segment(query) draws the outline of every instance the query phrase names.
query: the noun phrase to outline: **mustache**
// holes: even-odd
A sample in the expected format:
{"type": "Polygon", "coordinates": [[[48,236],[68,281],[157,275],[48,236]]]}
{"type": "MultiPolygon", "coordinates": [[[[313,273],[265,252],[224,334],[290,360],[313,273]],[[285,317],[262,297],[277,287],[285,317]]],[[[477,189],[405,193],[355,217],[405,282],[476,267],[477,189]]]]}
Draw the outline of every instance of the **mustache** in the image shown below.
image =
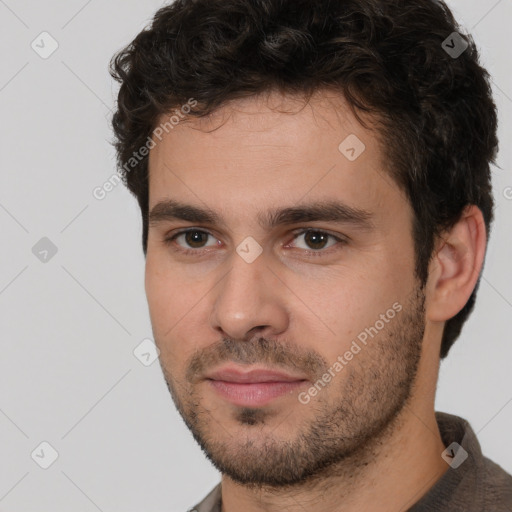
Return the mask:
{"type": "Polygon", "coordinates": [[[303,349],[286,341],[277,341],[262,337],[249,341],[240,341],[225,337],[219,341],[205,348],[197,350],[191,357],[186,372],[185,379],[190,383],[194,383],[204,378],[207,372],[221,363],[228,362],[233,362],[241,364],[260,364],[281,370],[290,369],[297,370],[315,380],[326,372],[329,366],[326,360],[314,351],[303,349]]]}

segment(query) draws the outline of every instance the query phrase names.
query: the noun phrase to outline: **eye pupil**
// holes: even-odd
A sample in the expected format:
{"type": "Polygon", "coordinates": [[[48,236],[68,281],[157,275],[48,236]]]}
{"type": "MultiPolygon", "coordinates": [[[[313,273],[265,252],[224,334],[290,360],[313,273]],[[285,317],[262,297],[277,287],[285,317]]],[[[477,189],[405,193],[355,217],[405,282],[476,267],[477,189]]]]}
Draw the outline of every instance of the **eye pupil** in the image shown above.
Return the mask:
{"type": "Polygon", "coordinates": [[[305,239],[307,244],[311,247],[315,249],[320,249],[324,247],[328,237],[328,235],[318,232],[313,231],[309,231],[305,233],[305,239]],[[320,247],[318,245],[319,243],[320,247]]]}
{"type": "Polygon", "coordinates": [[[187,244],[188,244],[192,247],[201,247],[203,242],[205,241],[200,239],[206,235],[208,234],[200,231],[189,231],[185,233],[185,237],[187,244]]]}

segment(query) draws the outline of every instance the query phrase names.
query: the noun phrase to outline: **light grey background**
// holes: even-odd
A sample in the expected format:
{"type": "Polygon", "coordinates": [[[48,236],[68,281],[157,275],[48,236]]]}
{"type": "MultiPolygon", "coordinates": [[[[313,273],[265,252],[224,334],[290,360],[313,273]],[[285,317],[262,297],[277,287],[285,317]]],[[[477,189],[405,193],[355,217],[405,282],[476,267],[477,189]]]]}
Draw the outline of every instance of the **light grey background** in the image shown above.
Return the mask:
{"type": "MultiPolygon", "coordinates": [[[[144,338],[152,338],[143,282],[144,260],[141,245],[141,220],[136,202],[120,184],[99,201],[93,197],[92,190],[110,179],[115,170],[108,117],[117,91],[107,72],[108,59],[139,32],[162,2],[154,0],[67,0],[0,0],[1,65],[0,70],[1,147],[0,156],[0,316],[1,334],[0,381],[0,509],[9,512],[51,511],[185,511],[199,500],[219,481],[219,474],[207,462],[175,410],[157,362],[145,367],[132,353],[144,338]],[[39,467],[30,455],[44,440],[54,447],[59,457],[47,470],[39,467]],[[31,250],[45,236],[57,247],[57,253],[44,264],[31,250]],[[42,32],[47,30],[60,46],[45,60],[30,47],[33,40],[46,52],[52,43],[42,32]]],[[[447,360],[442,363],[436,409],[467,417],[478,434],[484,453],[512,474],[512,388],[510,319],[512,315],[511,227],[512,202],[511,148],[512,120],[512,82],[510,70],[510,27],[512,19],[512,0],[485,3],[477,0],[450,1],[460,22],[476,37],[484,64],[492,74],[495,97],[499,109],[501,152],[493,174],[497,211],[476,309],[447,360]]],[[[39,462],[51,452],[38,450],[39,462]]]]}

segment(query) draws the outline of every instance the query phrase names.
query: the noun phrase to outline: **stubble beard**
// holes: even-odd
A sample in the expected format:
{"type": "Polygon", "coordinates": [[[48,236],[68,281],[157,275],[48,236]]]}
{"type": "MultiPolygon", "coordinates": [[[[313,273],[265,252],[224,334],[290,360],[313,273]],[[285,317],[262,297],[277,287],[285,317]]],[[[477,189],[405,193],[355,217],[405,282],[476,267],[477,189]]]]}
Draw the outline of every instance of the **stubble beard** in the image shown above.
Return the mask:
{"type": "Polygon", "coordinates": [[[238,342],[226,339],[193,356],[187,366],[186,383],[179,382],[161,365],[165,380],[178,411],[206,456],[221,473],[236,482],[249,487],[282,489],[299,485],[316,485],[328,474],[332,476],[338,474],[353,478],[374,460],[380,448],[401,424],[401,413],[411,398],[419,364],[425,327],[424,312],[425,297],[423,288],[418,287],[409,302],[374,339],[369,340],[363,348],[315,399],[304,405],[297,400],[291,411],[277,411],[272,407],[255,408],[234,406],[232,417],[226,423],[223,417],[214,418],[214,414],[204,402],[191,382],[195,373],[218,362],[231,361],[242,363],[265,363],[303,370],[309,375],[321,376],[330,365],[317,353],[295,354],[293,346],[260,338],[252,342],[238,342]],[[289,419],[288,438],[278,438],[275,434],[277,427],[289,419]],[[229,432],[234,421],[237,426],[236,431],[229,432]],[[298,410],[300,420],[295,419],[298,410]]]}

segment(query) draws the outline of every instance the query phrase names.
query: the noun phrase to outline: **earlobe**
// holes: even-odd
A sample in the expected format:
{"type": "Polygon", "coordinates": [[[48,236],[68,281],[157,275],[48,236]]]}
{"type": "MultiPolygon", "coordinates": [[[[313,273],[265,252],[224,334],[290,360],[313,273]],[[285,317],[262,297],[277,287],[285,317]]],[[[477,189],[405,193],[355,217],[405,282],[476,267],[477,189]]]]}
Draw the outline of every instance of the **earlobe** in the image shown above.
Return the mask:
{"type": "Polygon", "coordinates": [[[447,232],[442,235],[431,263],[431,270],[429,276],[429,290],[430,298],[426,316],[432,321],[446,321],[455,316],[465,305],[475,287],[483,265],[486,247],[486,228],[481,210],[476,205],[469,205],[464,211],[459,221],[447,232]]]}

